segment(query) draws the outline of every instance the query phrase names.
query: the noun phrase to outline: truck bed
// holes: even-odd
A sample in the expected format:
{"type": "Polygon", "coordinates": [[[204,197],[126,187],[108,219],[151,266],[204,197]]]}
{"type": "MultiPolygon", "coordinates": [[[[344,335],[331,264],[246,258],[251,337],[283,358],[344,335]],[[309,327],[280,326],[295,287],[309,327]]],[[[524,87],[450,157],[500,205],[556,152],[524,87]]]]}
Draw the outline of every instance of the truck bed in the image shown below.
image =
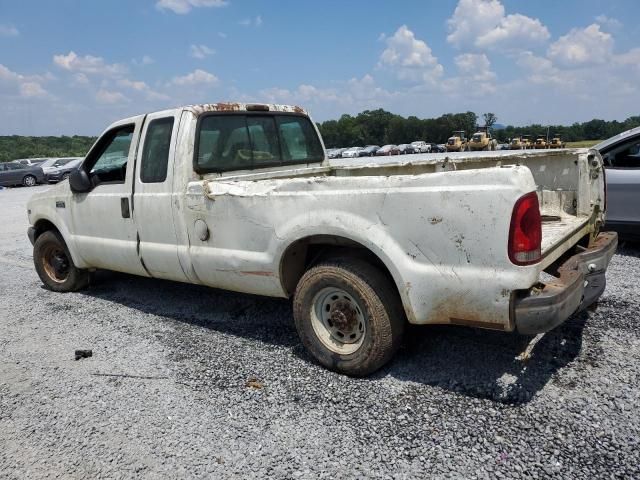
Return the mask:
{"type": "MultiPolygon", "coordinates": [[[[591,230],[590,223],[593,219],[593,203],[599,203],[597,182],[590,178],[587,156],[591,153],[586,149],[555,149],[549,150],[499,151],[477,152],[455,152],[375,157],[328,159],[323,165],[292,169],[288,168],[266,173],[252,173],[231,177],[240,180],[256,180],[298,177],[337,176],[341,177],[415,175],[489,168],[498,166],[523,165],[530,169],[536,185],[543,219],[542,230],[543,238],[542,242],[543,266],[549,265],[591,230]]],[[[260,188],[271,188],[263,183],[260,188]]]]}

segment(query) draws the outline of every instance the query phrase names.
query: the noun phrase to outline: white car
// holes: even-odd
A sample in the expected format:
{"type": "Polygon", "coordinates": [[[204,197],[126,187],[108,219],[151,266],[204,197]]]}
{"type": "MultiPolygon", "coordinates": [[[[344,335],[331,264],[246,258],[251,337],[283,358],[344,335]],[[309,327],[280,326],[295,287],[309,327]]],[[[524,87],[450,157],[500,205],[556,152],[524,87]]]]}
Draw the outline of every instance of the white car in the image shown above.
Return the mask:
{"type": "Polygon", "coordinates": [[[342,152],[341,157],[344,158],[359,158],[360,154],[360,152],[364,149],[361,147],[353,147],[351,148],[346,150],[342,152]]]}
{"type": "Polygon", "coordinates": [[[430,153],[431,151],[431,145],[427,143],[424,141],[415,141],[411,143],[411,145],[416,153],[430,153]]]}
{"type": "Polygon", "coordinates": [[[400,346],[406,324],[453,324],[530,334],[548,331],[597,300],[605,288],[605,272],[617,245],[617,234],[598,232],[604,221],[605,196],[602,159],[597,151],[488,152],[378,158],[374,164],[368,157],[336,165],[327,159],[317,128],[303,108],[235,103],[190,106],[127,118],[110,125],[67,181],[35,194],[27,205],[35,268],[45,287],[62,293],[88,287],[90,270],[105,269],[259,295],[292,298],[294,319],[302,344],[322,366],[351,375],[367,375],[385,364],[400,346]]]}

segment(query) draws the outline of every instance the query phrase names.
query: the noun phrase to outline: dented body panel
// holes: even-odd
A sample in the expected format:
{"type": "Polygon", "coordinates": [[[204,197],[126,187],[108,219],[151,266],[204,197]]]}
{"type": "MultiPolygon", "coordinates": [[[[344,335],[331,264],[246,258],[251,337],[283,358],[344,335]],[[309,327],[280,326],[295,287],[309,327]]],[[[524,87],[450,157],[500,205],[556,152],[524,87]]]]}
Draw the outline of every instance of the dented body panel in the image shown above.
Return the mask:
{"type": "MultiPolygon", "coordinates": [[[[129,169],[133,218],[123,219],[113,213],[122,187],[101,185],[88,194],[72,194],[66,181],[33,198],[29,205],[31,225],[46,220],[58,226],[77,265],[83,268],[105,268],[266,296],[289,297],[292,292],[291,278],[299,269],[296,248],[305,248],[310,243],[322,241],[368,250],[385,266],[396,285],[410,323],[448,323],[514,331],[513,298],[538,284],[541,272],[571,250],[583,237],[595,234],[604,221],[604,188],[601,157],[595,151],[579,150],[423,154],[382,159],[352,159],[347,166],[337,161],[200,175],[194,171],[194,149],[198,117],[210,111],[241,112],[252,106],[244,104],[214,104],[186,107],[161,113],[175,118],[167,181],[154,187],[141,184],[135,166],[137,148],[131,152],[129,169]],[[537,191],[543,217],[543,260],[535,265],[516,266],[508,259],[507,244],[512,211],[517,199],[532,191],[537,191]],[[100,227],[93,212],[77,213],[87,198],[102,198],[101,214],[116,216],[100,227]],[[53,210],[50,205],[59,198],[78,206],[70,214],[53,210]],[[121,228],[122,239],[103,234],[104,228],[121,228]]],[[[269,111],[307,115],[301,108],[269,105],[269,111]]],[[[141,119],[135,143],[143,146],[145,126],[141,119]]]]}

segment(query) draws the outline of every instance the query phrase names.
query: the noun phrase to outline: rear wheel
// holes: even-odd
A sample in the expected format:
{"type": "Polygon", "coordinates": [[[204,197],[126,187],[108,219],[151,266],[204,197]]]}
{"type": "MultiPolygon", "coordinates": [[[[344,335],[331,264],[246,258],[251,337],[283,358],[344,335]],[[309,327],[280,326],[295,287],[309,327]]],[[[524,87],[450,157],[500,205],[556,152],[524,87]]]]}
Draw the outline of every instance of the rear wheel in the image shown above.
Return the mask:
{"type": "Polygon", "coordinates": [[[28,175],[23,178],[23,182],[22,182],[25,187],[31,187],[36,185],[37,183],[37,178],[31,175],[28,175]]]}
{"type": "Polygon", "coordinates": [[[381,367],[391,359],[401,343],[405,320],[401,302],[394,285],[379,269],[362,260],[346,258],[341,258],[327,261],[313,267],[305,273],[298,284],[294,297],[293,308],[296,327],[303,344],[315,359],[326,368],[349,375],[360,376],[368,375],[381,367]]]}
{"type": "Polygon", "coordinates": [[[46,231],[37,238],[34,244],[34,250],[33,254],[35,267],[38,274],[45,287],[56,292],[65,292],[76,291],[86,287],[89,281],[89,273],[85,270],[80,269],[75,266],[67,247],[60,235],[52,231],[46,231]]]}

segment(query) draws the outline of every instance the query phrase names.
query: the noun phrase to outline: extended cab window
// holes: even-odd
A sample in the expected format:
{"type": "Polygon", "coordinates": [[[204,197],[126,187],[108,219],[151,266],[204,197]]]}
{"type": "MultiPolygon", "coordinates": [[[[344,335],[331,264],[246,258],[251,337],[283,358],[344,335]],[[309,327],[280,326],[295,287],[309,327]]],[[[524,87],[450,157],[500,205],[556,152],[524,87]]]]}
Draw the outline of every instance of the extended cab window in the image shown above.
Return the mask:
{"type": "Polygon", "coordinates": [[[173,117],[158,119],[151,121],[147,129],[142,159],[140,176],[142,183],[161,183],[166,180],[171,140],[174,121],[173,117]]]}
{"type": "Polygon", "coordinates": [[[195,168],[199,173],[233,171],[293,164],[304,164],[323,161],[324,155],[320,142],[313,126],[308,118],[300,115],[277,114],[273,115],[213,114],[200,119],[197,137],[195,168]]]}
{"type": "Polygon", "coordinates": [[[95,155],[91,154],[87,167],[92,178],[95,184],[104,183],[125,183],[127,163],[134,130],[134,125],[128,125],[126,126],[117,128],[109,132],[100,139],[100,143],[97,147],[95,155]]]}

